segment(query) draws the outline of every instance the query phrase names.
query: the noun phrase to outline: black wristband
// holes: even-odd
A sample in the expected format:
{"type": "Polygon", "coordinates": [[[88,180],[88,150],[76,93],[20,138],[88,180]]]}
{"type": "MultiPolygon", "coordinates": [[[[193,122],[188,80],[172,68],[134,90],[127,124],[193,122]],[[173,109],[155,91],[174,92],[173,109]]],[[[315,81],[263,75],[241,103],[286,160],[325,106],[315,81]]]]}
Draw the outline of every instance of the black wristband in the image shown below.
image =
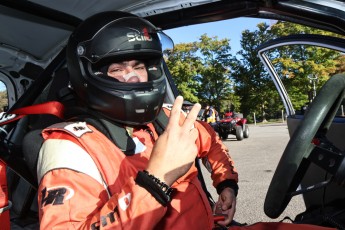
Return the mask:
{"type": "Polygon", "coordinates": [[[233,180],[227,179],[223,181],[218,184],[216,188],[218,194],[220,194],[223,190],[223,189],[228,187],[233,189],[235,193],[235,196],[237,196],[239,187],[238,188],[238,184],[233,180]]]}
{"type": "Polygon", "coordinates": [[[171,200],[171,196],[174,189],[170,187],[166,184],[144,170],[145,171],[139,171],[135,180],[136,183],[140,186],[146,189],[158,202],[164,206],[168,206],[167,205],[171,200]]]}

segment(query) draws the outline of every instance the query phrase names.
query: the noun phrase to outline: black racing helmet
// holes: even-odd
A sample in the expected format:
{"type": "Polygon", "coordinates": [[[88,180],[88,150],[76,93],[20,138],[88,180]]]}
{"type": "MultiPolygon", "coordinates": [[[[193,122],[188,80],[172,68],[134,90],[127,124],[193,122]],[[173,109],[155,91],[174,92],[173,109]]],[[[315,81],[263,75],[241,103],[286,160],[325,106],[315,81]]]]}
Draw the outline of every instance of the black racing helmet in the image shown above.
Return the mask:
{"type": "Polygon", "coordinates": [[[80,24],[72,34],[69,39],[67,47],[67,64],[70,76],[70,83],[77,96],[79,101],[85,106],[97,111],[107,118],[111,120],[129,125],[140,125],[152,122],[157,116],[161,109],[164,99],[166,91],[166,81],[163,69],[163,46],[168,45],[169,49],[173,47],[173,41],[159,29],[146,20],[131,14],[123,12],[103,12],[90,17],[80,24]],[[128,60],[139,60],[145,63],[148,73],[148,82],[132,83],[119,82],[114,78],[108,77],[105,70],[109,64],[128,60]]]}

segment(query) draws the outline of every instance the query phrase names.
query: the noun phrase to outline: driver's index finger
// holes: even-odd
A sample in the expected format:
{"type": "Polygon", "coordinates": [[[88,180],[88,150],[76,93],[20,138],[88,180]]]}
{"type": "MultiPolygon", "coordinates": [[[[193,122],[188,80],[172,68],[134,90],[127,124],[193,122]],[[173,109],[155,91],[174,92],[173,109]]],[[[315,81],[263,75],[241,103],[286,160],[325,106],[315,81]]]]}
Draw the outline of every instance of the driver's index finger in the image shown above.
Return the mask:
{"type": "Polygon", "coordinates": [[[173,105],[169,119],[168,125],[167,129],[170,125],[177,124],[178,124],[180,119],[180,115],[183,102],[183,97],[181,96],[177,96],[173,105]]]}
{"type": "Polygon", "coordinates": [[[198,103],[196,103],[190,111],[187,116],[184,122],[183,126],[186,126],[187,129],[191,129],[191,126],[192,128],[194,123],[197,119],[197,117],[199,112],[201,108],[201,105],[198,103]]]}

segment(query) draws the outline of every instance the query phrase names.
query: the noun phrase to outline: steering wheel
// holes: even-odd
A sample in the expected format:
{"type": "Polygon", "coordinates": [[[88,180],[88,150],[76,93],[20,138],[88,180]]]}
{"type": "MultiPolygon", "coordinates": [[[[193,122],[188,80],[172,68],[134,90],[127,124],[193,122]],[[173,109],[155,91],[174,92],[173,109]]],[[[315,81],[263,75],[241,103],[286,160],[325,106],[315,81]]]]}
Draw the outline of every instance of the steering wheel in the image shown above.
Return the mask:
{"type": "Polygon", "coordinates": [[[344,97],[345,87],[345,75],[341,74],[338,74],[331,77],[322,87],[313,101],[299,126],[295,131],[289,141],[279,162],[268,189],[264,205],[264,211],[267,216],[273,218],[277,218],[285,209],[291,198],[291,192],[295,191],[300,183],[305,172],[302,172],[301,168],[302,160],[308,157],[314,148],[312,141],[317,133],[326,133],[328,130],[344,97]]]}

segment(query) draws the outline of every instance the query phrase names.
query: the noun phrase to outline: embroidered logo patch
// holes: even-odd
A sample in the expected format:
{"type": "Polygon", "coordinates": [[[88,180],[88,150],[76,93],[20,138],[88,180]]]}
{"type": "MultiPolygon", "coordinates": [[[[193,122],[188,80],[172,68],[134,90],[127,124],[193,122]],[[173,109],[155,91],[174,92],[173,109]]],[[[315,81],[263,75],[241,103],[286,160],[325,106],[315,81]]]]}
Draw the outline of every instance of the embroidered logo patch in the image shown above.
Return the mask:
{"type": "Polygon", "coordinates": [[[92,130],[87,126],[85,122],[80,122],[76,123],[70,124],[64,127],[64,129],[68,131],[77,137],[81,137],[84,134],[90,132],[92,132],[92,130]]]}
{"type": "Polygon", "coordinates": [[[120,208],[124,211],[129,207],[131,200],[131,193],[129,193],[124,196],[118,199],[118,203],[120,208]]]}
{"type": "Polygon", "coordinates": [[[41,191],[42,197],[41,206],[43,207],[50,204],[55,205],[60,205],[64,204],[64,201],[66,201],[72,198],[74,194],[75,193],[73,189],[68,187],[53,187],[51,188],[45,188],[41,191]]]}

